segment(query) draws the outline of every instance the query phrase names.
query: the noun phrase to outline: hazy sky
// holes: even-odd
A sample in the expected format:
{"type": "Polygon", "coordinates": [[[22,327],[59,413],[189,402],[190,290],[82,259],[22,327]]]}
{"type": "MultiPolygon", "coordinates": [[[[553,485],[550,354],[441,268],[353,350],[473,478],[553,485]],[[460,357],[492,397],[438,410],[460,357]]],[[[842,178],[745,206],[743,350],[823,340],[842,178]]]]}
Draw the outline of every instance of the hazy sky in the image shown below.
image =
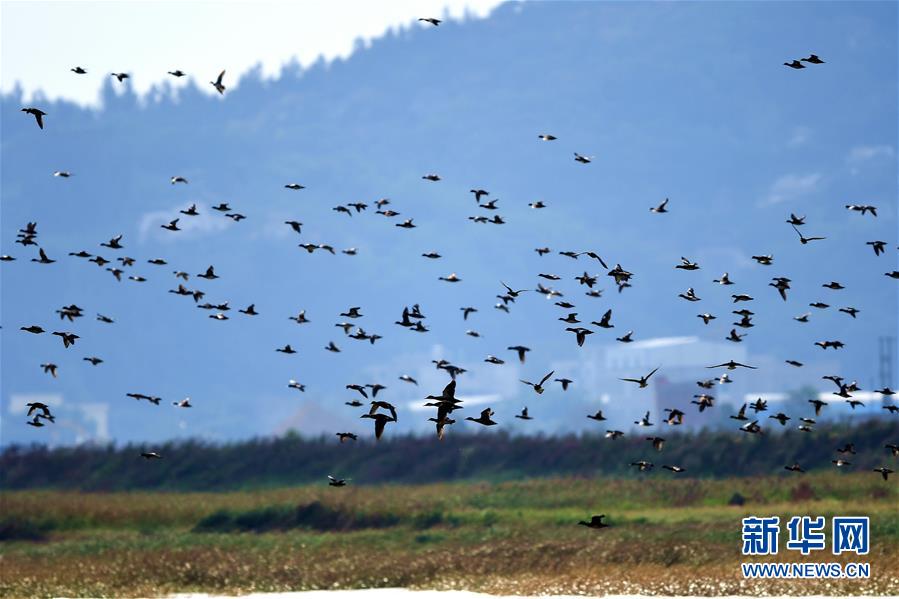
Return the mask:
{"type": "Polygon", "coordinates": [[[180,69],[199,79],[204,85],[227,67],[226,85],[233,88],[240,74],[261,63],[264,75],[275,76],[283,64],[296,58],[305,67],[321,57],[328,60],[350,56],[358,39],[369,41],[391,28],[410,25],[432,27],[415,20],[420,17],[455,18],[486,16],[499,3],[495,0],[393,0],[386,2],[351,0],[292,2],[34,2],[4,0],[1,4],[2,60],[0,64],[0,90],[7,93],[19,82],[29,98],[39,90],[50,100],[62,98],[84,104],[96,104],[101,83],[113,72],[130,72],[135,90],[143,94],[169,76],[166,71],[180,69]],[[78,76],[68,70],[79,65],[89,72],[78,76]]]}

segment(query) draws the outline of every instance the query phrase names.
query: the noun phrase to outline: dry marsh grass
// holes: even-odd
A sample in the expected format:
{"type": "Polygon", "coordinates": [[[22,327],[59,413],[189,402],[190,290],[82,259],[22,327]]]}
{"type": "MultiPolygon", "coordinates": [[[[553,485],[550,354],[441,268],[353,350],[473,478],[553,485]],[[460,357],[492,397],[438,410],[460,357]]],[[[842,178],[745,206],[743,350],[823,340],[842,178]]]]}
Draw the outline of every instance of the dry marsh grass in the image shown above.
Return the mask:
{"type": "MultiPolygon", "coordinates": [[[[48,491],[7,492],[0,495],[0,517],[40,529],[45,541],[7,541],[0,545],[0,593],[4,596],[153,596],[174,592],[197,591],[226,593],[397,586],[527,594],[547,593],[779,594],[899,594],[899,493],[895,484],[864,474],[823,473],[799,477],[710,480],[557,479],[516,482],[332,488],[317,486],[222,493],[79,493],[48,491]],[[865,581],[744,581],[740,575],[740,517],[762,515],[869,515],[872,525],[871,578],[865,581]],[[294,519],[298,505],[310,513],[354,523],[338,531],[321,529],[316,520],[294,519]],[[613,526],[598,532],[577,526],[575,522],[594,513],[607,513],[613,526]],[[240,517],[253,533],[215,524],[240,517]],[[744,506],[727,505],[734,492],[747,498],[744,506]],[[208,530],[230,532],[197,532],[204,519],[213,522],[208,530]]],[[[842,561],[828,554],[825,558],[789,554],[789,561],[842,561]]]]}

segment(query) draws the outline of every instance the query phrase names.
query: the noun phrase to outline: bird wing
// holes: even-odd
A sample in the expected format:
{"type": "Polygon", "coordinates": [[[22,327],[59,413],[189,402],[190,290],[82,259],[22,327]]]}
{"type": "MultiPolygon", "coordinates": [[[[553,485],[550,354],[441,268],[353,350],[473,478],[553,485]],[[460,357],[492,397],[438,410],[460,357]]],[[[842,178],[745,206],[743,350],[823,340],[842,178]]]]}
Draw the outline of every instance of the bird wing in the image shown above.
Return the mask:
{"type": "Polygon", "coordinates": [[[454,399],[456,386],[456,381],[452,380],[449,384],[447,384],[442,393],[442,398],[447,399],[454,399]]]}
{"type": "Polygon", "coordinates": [[[384,430],[386,423],[386,419],[382,418],[376,418],[375,421],[375,433],[376,439],[380,439],[384,430]]]}
{"type": "Polygon", "coordinates": [[[547,375],[544,376],[540,383],[541,387],[554,373],[554,371],[550,371],[547,375]]]}
{"type": "Polygon", "coordinates": [[[599,261],[603,268],[608,268],[606,263],[604,261],[596,252],[590,251],[585,253],[587,254],[586,255],[599,261]]]}

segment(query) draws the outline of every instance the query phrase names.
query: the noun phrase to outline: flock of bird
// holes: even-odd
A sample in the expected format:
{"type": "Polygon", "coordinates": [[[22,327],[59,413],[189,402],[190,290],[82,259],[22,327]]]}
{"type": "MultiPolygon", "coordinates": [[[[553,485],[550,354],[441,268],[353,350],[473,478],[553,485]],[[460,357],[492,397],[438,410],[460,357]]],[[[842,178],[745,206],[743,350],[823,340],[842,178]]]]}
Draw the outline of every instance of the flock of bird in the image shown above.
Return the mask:
{"type": "MultiPolygon", "coordinates": [[[[614,329],[612,309],[587,325],[579,319],[574,305],[550,285],[562,277],[541,272],[535,289],[515,289],[500,280],[495,308],[506,312],[524,293],[533,291],[555,301],[567,315],[558,318],[580,347],[596,329],[614,329]]],[[[437,369],[445,371],[450,380],[438,395],[426,395],[424,405],[435,410],[428,420],[434,424],[438,440],[458,421],[454,414],[464,408],[464,401],[456,396],[457,378],[467,370],[444,360],[432,360],[437,369]]],[[[389,424],[398,422],[397,407],[377,396],[387,387],[381,384],[347,384],[345,389],[359,395],[345,405],[360,409],[366,400],[370,406],[359,418],[372,420],[375,440],[381,438],[389,424]]],[[[210,311],[209,318],[221,321],[231,319],[229,302],[215,303],[204,301],[205,292],[189,285],[190,273],[174,270],[177,285],[168,292],[189,298],[200,308],[210,311]]],[[[731,360],[707,368],[727,370],[720,376],[696,382],[701,391],[692,399],[699,412],[715,407],[714,386],[731,382],[728,373],[739,369],[750,370],[756,367],[731,360]]],[[[123,276],[136,283],[146,282],[146,277],[129,273],[138,261],[122,254],[111,259],[82,250],[68,255],[97,264],[121,281],[123,276]]],[[[562,251],[557,253],[575,260],[583,256],[604,268],[621,293],[631,286],[636,275],[616,263],[612,267],[595,251],[562,251]]],[[[761,399],[743,406],[731,418],[741,423],[738,430],[749,435],[764,434],[759,414],[768,410],[767,402],[761,399]]],[[[334,324],[349,338],[374,344],[382,337],[352,323],[364,315],[360,306],[352,306],[338,314],[347,320],[334,324]]],[[[18,231],[16,243],[36,248],[38,256],[30,260],[40,266],[56,263],[39,244],[37,222],[30,222],[18,231]]],[[[414,332],[428,333],[422,308],[417,304],[403,308],[396,325],[414,332]]],[[[732,311],[738,318],[726,339],[739,344],[746,334],[736,331],[753,328],[754,311],[744,307],[732,311]]],[[[860,389],[857,384],[835,375],[824,377],[836,385],[835,395],[845,399],[853,409],[862,404],[851,395],[860,389]]],[[[28,426],[40,427],[55,421],[48,405],[40,402],[28,403],[28,426]]],[[[827,403],[816,398],[808,400],[813,412],[796,418],[799,430],[810,433],[827,403]]],[[[539,397],[551,383],[559,383],[564,391],[573,382],[550,371],[537,382],[521,380],[539,397]]],[[[801,245],[826,241],[826,237],[805,235],[806,217],[791,214],[786,221],[795,232],[801,245]]],[[[174,235],[182,230],[178,223],[200,215],[195,203],[160,227],[174,235]]],[[[575,278],[589,297],[600,298],[602,292],[594,287],[600,277],[585,272],[575,278]]],[[[489,212],[497,210],[497,199],[487,200],[491,192],[475,187],[470,190],[478,207],[489,212]]],[[[667,408],[659,423],[673,427],[683,424],[688,415],[680,409],[667,408]]],[[[490,407],[464,420],[488,427],[499,425],[490,407]]],[[[73,304],[56,310],[61,320],[71,323],[85,316],[82,308],[73,304]]],[[[333,207],[334,212],[352,217],[369,209],[364,201],[333,207]]],[[[787,302],[791,279],[777,275],[769,284],[787,302]]],[[[211,208],[238,223],[246,217],[224,202],[211,208]]],[[[846,456],[855,453],[853,444],[838,449],[840,456],[832,461],[838,469],[852,466],[846,456]]],[[[98,245],[119,255],[125,247],[121,233],[98,245]]],[[[783,63],[792,69],[805,69],[805,64],[820,65],[825,62],[813,54],[806,58],[783,63]]],[[[646,389],[659,366],[648,373],[621,379],[646,389]]],[[[861,216],[877,217],[876,206],[850,204],[844,208],[861,216]]],[[[389,199],[375,201],[376,214],[391,219],[400,215],[389,207],[389,199]]],[[[645,438],[654,453],[662,454],[666,438],[652,433],[645,438]]],[[[159,406],[162,398],[149,394],[128,391],[127,397],[159,406]]],[[[79,337],[75,332],[53,331],[67,349],[75,345],[79,337]]],[[[469,216],[474,223],[503,225],[505,221],[498,213],[492,216],[469,216]]],[[[320,250],[335,255],[335,248],[326,244],[300,243],[299,247],[310,253],[320,250]]],[[[34,117],[37,125],[43,130],[47,113],[33,106],[21,110],[34,117]]],[[[656,217],[665,219],[670,210],[668,198],[648,209],[656,217]]],[[[523,365],[531,348],[511,344],[508,348],[523,365]]],[[[866,241],[876,258],[886,252],[887,242],[881,240],[866,241]]],[[[684,256],[674,269],[691,272],[702,266],[684,256]]],[[[832,338],[814,343],[824,350],[844,348],[842,341],[832,338]]],[[[193,276],[209,281],[220,278],[213,265],[193,276]]],[[[766,417],[783,427],[795,418],[780,412],[766,417]]],[[[693,286],[678,296],[689,303],[702,301],[693,286]]],[[[733,304],[750,305],[754,298],[746,293],[731,294],[733,304]]],[[[608,527],[601,514],[579,524],[594,528],[608,527]]],[[[643,473],[654,468],[654,463],[647,458],[629,464],[643,473]]],[[[649,411],[633,424],[648,429],[656,426],[649,411]]],[[[210,84],[222,95],[226,90],[223,70],[210,84]]],[[[752,260],[764,267],[774,264],[773,255],[755,255],[752,260]]],[[[253,303],[237,312],[251,319],[260,315],[253,303]]],[[[22,325],[24,333],[38,335],[46,331],[41,325],[22,325]]],[[[309,322],[304,310],[288,317],[300,326],[309,322]]],[[[336,432],[340,443],[357,441],[356,433],[336,432]]],[[[719,286],[735,285],[728,272],[713,280],[719,286]]],[[[304,224],[292,219],[283,223],[300,236],[304,224]]],[[[439,281],[455,285],[463,280],[453,273],[439,277],[439,281]]],[[[611,442],[625,435],[624,431],[610,428],[604,434],[611,442]]],[[[703,311],[696,315],[706,326],[719,317],[703,311]]],[[[48,362],[40,365],[52,377],[58,376],[58,365],[48,362]]],[[[595,158],[574,152],[574,161],[587,166],[595,158]]],[[[479,310],[472,306],[461,306],[463,322],[479,310]]],[[[686,471],[682,466],[665,463],[660,467],[675,474],[686,471]]],[[[854,320],[861,310],[850,306],[838,309],[854,320]]],[[[615,338],[621,343],[634,342],[632,329],[615,338]]],[[[400,228],[416,228],[413,218],[408,218],[394,224],[400,228]]],[[[499,366],[506,362],[500,356],[488,355],[485,362],[499,366]]],[[[556,142],[557,136],[542,132],[537,138],[544,143],[556,142]]],[[[153,257],[145,261],[155,267],[167,266],[167,260],[153,257]]],[[[443,180],[436,173],[423,174],[422,178],[431,184],[443,180]]],[[[838,281],[832,281],[822,286],[835,292],[845,288],[838,281]]],[[[188,185],[189,181],[181,176],[170,177],[170,185],[188,185]]],[[[272,349],[283,354],[297,353],[290,344],[272,349]]],[[[140,456],[148,460],[162,458],[157,451],[145,451],[140,456]]],[[[515,418],[525,421],[533,419],[526,406],[515,418]]],[[[886,480],[893,470],[883,465],[875,470],[886,480]]],[[[172,403],[179,409],[191,408],[190,398],[172,403]]],[[[601,410],[585,417],[598,422],[606,421],[601,410]]],[[[802,465],[795,463],[784,466],[787,471],[803,473],[802,465]]],[[[346,480],[328,476],[330,486],[345,486],[346,480]]],[[[303,392],[306,385],[290,379],[288,387],[303,392]]],[[[103,362],[100,357],[90,356],[82,358],[95,367],[103,362]]],[[[437,260],[442,257],[437,251],[422,253],[424,259],[437,260]]],[[[899,456],[899,446],[889,443],[885,448],[894,457],[899,456]]],[[[305,186],[291,181],[283,187],[298,192],[305,186]]],[[[405,373],[398,380],[417,386],[419,382],[405,373]]],[[[824,301],[809,304],[819,311],[830,308],[824,301]]],[[[898,405],[890,404],[883,407],[892,415],[899,413],[898,405]]],[[[552,252],[549,247],[534,248],[539,257],[552,252]]],[[[886,397],[896,394],[886,386],[876,391],[886,397]]],[[[111,73],[120,83],[129,77],[129,73],[111,73]]],[[[810,312],[794,317],[798,323],[807,323],[810,312]]],[[[113,319],[97,313],[97,320],[113,325],[113,319]]],[[[547,208],[539,200],[528,205],[535,210],[547,208]]],[[[324,349],[340,353],[338,345],[332,341],[324,349]]],[[[420,20],[436,27],[442,21],[429,18],[420,20]]],[[[88,72],[82,66],[70,69],[80,76],[88,72]]],[[[884,273],[888,278],[899,279],[899,270],[884,273]]],[[[168,73],[174,77],[184,77],[186,73],[178,69],[168,73]]],[[[343,255],[356,255],[356,248],[341,249],[343,255]]],[[[58,170],[53,176],[68,178],[72,173],[58,170]]],[[[787,364],[799,368],[804,365],[796,360],[786,360],[787,364]]],[[[15,257],[2,254],[0,261],[14,261],[15,257]]],[[[467,335],[480,336],[475,330],[468,330],[467,335]]]]}

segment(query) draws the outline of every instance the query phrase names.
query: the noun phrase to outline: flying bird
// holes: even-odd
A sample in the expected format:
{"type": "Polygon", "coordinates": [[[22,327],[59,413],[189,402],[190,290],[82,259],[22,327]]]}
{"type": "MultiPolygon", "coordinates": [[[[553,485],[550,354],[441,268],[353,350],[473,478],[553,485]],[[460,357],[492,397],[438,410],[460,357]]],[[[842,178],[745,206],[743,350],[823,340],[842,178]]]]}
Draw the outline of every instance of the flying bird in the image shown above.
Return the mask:
{"type": "Polygon", "coordinates": [[[530,416],[529,416],[527,407],[522,408],[522,409],[520,414],[515,415],[515,419],[516,418],[523,420],[531,420],[534,418],[530,416]]]}
{"type": "Polygon", "coordinates": [[[582,327],[571,328],[573,327],[569,327],[564,330],[575,333],[577,345],[580,347],[584,344],[587,335],[594,333],[590,330],[582,327]]]}
{"type": "Polygon", "coordinates": [[[374,420],[375,424],[375,436],[376,440],[380,440],[381,437],[388,422],[397,422],[396,416],[392,416],[378,412],[379,413],[372,413],[364,414],[359,418],[365,418],[374,420]]]}
{"type": "Polygon", "coordinates": [[[77,334],[66,332],[53,332],[52,334],[61,338],[63,342],[65,349],[75,344],[75,340],[80,338],[77,334]]]}
{"type": "Polygon", "coordinates": [[[603,421],[607,419],[603,416],[602,410],[598,410],[595,414],[589,414],[588,413],[587,418],[598,421],[603,421]]]}
{"type": "Polygon", "coordinates": [[[876,257],[885,252],[886,242],[882,241],[870,241],[865,243],[866,245],[871,245],[876,257]]]}
{"type": "Polygon", "coordinates": [[[660,214],[668,212],[667,207],[669,202],[669,198],[665,198],[659,205],[649,208],[650,212],[660,214]]]}
{"type": "Polygon", "coordinates": [[[218,76],[214,82],[210,80],[210,84],[216,89],[221,96],[223,94],[226,88],[223,83],[223,78],[225,74],[225,70],[223,70],[218,76]]]}
{"type": "Polygon", "coordinates": [[[585,526],[589,528],[598,529],[609,527],[610,525],[602,521],[606,516],[603,514],[600,515],[594,515],[589,522],[587,521],[579,521],[578,524],[585,526]]]}
{"type": "Polygon", "coordinates": [[[650,378],[655,372],[659,370],[659,367],[657,367],[648,374],[635,379],[633,378],[621,378],[622,381],[637,383],[639,386],[639,388],[645,388],[648,386],[648,382],[650,378]]]}
{"type": "Polygon", "coordinates": [[[795,225],[791,225],[794,230],[799,236],[801,244],[805,245],[806,244],[812,241],[819,240],[825,240],[827,237],[805,237],[798,229],[795,225]]]}
{"type": "Polygon", "coordinates": [[[520,382],[532,387],[537,394],[542,394],[544,390],[545,390],[543,386],[550,378],[554,373],[554,371],[551,371],[541,379],[539,383],[534,383],[520,379],[520,382]]]}
{"type": "Polygon", "coordinates": [[[600,321],[594,321],[590,323],[601,328],[615,328],[610,322],[612,315],[612,310],[608,309],[603,315],[600,321]]]}
{"type": "Polygon", "coordinates": [[[708,366],[707,368],[716,368],[723,367],[729,370],[734,370],[739,367],[751,369],[755,369],[758,367],[754,367],[730,360],[730,361],[720,364],[712,366],[708,366]]]}
{"type": "Polygon", "coordinates": [[[530,348],[519,345],[507,347],[507,350],[517,352],[520,363],[525,363],[526,357],[526,353],[530,351],[530,348]]]}
{"type": "Polygon", "coordinates": [[[492,426],[498,424],[490,418],[494,415],[494,410],[487,408],[483,410],[478,418],[466,417],[465,420],[471,421],[486,426],[492,426]]]}
{"type": "Polygon", "coordinates": [[[845,205],[846,209],[851,211],[858,212],[862,215],[865,215],[868,211],[873,215],[871,216],[877,217],[876,207],[871,205],[845,205]]]}

